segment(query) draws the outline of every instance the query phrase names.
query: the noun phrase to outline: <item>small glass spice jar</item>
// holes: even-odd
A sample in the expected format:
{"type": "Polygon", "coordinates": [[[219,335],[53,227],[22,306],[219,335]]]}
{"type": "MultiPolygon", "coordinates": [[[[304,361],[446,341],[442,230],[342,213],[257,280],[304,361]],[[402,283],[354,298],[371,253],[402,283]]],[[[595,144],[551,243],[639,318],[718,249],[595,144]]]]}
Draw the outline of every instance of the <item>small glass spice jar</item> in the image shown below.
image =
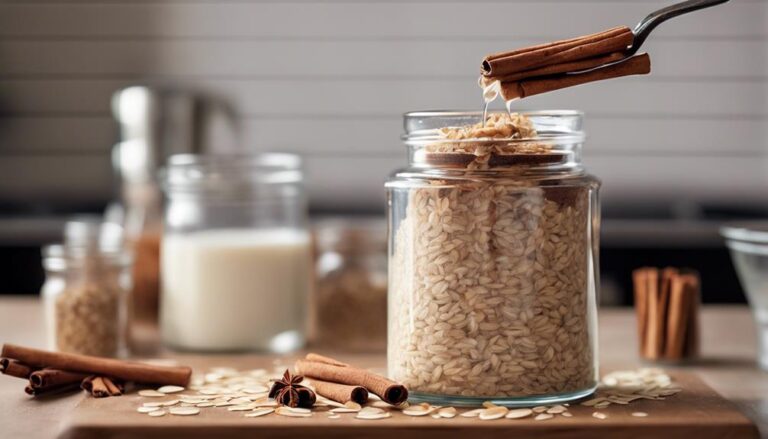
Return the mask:
{"type": "Polygon", "coordinates": [[[163,182],[167,198],[161,252],[161,281],[160,328],[164,344],[177,349],[199,351],[267,351],[284,352],[302,347],[305,341],[311,270],[310,235],[307,224],[307,207],[300,157],[291,154],[269,153],[250,155],[174,155],[169,158],[163,182]]]}
{"type": "Polygon", "coordinates": [[[325,219],[314,226],[314,233],[316,254],[315,271],[316,280],[313,304],[313,346],[344,351],[369,352],[386,350],[387,313],[387,254],[386,223],[383,218],[349,219],[325,219]]]}
{"type": "Polygon", "coordinates": [[[125,349],[125,302],[131,279],[130,274],[131,258],[121,247],[121,227],[115,224],[101,223],[99,219],[83,218],[66,222],[64,244],[49,245],[43,248],[43,265],[46,272],[46,279],[41,292],[46,316],[47,336],[50,350],[106,357],[122,356],[125,349]]]}
{"type": "Polygon", "coordinates": [[[599,181],[585,172],[580,160],[583,137],[581,112],[555,111],[518,114],[492,113],[484,124],[482,113],[436,112],[405,114],[405,140],[409,153],[409,168],[395,173],[387,183],[390,236],[389,259],[388,368],[390,377],[408,386],[412,400],[454,405],[476,405],[489,400],[501,405],[520,406],[570,401],[591,394],[597,386],[596,310],[599,220],[598,195],[599,181]]]}

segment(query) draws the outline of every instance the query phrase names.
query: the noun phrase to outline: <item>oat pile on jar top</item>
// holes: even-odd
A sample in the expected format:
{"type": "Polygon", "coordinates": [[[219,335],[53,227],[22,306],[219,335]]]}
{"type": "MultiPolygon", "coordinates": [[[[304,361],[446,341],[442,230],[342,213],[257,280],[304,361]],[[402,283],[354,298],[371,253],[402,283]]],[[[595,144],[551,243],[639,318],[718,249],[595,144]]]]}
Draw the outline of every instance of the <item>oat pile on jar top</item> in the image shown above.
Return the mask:
{"type": "Polygon", "coordinates": [[[568,401],[591,394],[597,386],[596,309],[599,222],[598,197],[599,180],[586,173],[581,163],[581,149],[584,138],[581,113],[572,111],[544,111],[521,113],[490,113],[484,124],[482,112],[425,112],[405,114],[405,140],[409,153],[409,167],[394,174],[387,183],[390,230],[389,255],[388,364],[390,378],[407,385],[413,400],[455,405],[476,405],[488,400],[508,406],[568,401]]]}

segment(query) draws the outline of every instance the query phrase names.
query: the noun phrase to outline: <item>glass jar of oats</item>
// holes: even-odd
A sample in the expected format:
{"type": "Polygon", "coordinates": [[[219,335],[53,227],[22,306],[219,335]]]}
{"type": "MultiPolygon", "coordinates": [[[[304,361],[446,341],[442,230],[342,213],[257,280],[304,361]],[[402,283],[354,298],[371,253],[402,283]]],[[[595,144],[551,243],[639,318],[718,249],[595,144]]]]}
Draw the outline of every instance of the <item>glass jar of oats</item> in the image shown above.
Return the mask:
{"type": "Polygon", "coordinates": [[[131,256],[122,248],[122,228],[116,224],[104,223],[99,218],[82,217],[66,222],[63,243],[45,246],[42,251],[46,279],[41,291],[45,311],[48,345],[50,349],[65,352],[105,357],[121,356],[125,349],[125,304],[127,293],[131,286],[131,256]]]}
{"type": "Polygon", "coordinates": [[[481,113],[425,112],[405,114],[405,141],[409,154],[409,167],[394,174],[387,183],[390,230],[389,254],[388,365],[390,377],[408,386],[412,400],[455,405],[478,405],[484,401],[510,406],[563,402],[583,397],[593,392],[597,383],[596,295],[598,286],[599,180],[586,173],[581,163],[582,114],[573,110],[519,113],[491,113],[483,125],[481,113]]]}

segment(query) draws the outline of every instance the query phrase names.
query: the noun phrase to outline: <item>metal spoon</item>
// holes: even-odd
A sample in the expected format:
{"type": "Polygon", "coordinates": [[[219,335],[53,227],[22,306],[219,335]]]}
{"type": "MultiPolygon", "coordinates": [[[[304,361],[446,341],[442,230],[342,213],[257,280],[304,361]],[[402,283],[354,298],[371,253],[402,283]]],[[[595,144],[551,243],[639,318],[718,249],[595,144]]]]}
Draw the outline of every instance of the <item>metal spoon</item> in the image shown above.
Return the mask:
{"type": "Polygon", "coordinates": [[[728,2],[730,0],[690,0],[674,4],[651,13],[638,23],[633,30],[634,38],[632,44],[625,52],[627,57],[634,55],[638,50],[653,29],[666,20],[676,17],[680,15],[728,2]]]}

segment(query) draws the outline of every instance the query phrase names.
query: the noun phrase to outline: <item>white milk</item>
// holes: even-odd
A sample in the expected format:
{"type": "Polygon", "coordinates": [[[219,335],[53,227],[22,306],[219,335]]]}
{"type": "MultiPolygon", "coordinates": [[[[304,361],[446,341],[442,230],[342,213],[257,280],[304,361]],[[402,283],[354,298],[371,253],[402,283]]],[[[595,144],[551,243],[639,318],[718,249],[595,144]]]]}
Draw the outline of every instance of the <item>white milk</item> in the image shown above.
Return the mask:
{"type": "Polygon", "coordinates": [[[167,235],[163,237],[161,265],[162,269],[161,327],[164,343],[180,349],[220,351],[247,350],[264,350],[283,351],[299,347],[303,342],[310,273],[310,240],[308,232],[291,229],[257,230],[237,229],[226,229],[167,235]]]}

